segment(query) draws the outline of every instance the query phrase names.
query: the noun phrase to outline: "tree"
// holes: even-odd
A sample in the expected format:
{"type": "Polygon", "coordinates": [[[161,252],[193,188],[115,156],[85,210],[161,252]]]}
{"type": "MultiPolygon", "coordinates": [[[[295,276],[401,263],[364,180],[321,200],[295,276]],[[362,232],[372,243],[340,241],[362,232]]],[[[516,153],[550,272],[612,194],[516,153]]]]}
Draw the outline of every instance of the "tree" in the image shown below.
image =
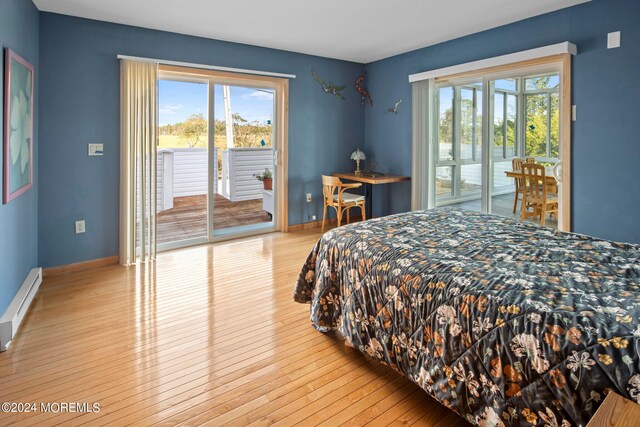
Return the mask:
{"type": "Polygon", "coordinates": [[[509,157],[513,156],[515,152],[516,132],[516,109],[517,101],[515,95],[504,92],[496,91],[494,97],[495,109],[493,131],[494,135],[493,139],[494,149],[494,156],[499,158],[505,155],[509,157]],[[506,97],[507,104],[506,117],[506,151],[503,147],[505,146],[505,117],[504,106],[505,98],[506,97]]]}
{"type": "MultiPolygon", "coordinates": [[[[481,143],[482,131],[480,117],[476,118],[476,121],[474,125],[474,107],[472,99],[463,98],[460,102],[461,111],[460,112],[460,119],[458,125],[460,133],[460,140],[462,153],[459,154],[464,158],[468,158],[472,156],[471,145],[473,141],[474,129],[475,124],[475,134],[477,143],[481,143]]],[[[439,133],[439,138],[440,144],[453,146],[453,109],[449,108],[440,114],[439,133]]],[[[448,157],[453,157],[452,148],[450,152],[440,152],[441,158],[448,157]]]]}
{"type": "Polygon", "coordinates": [[[233,113],[232,116],[233,121],[234,139],[235,137],[234,146],[237,147],[261,147],[261,141],[264,140],[266,148],[271,146],[272,128],[271,124],[261,124],[257,121],[248,122],[248,121],[237,113],[233,113]]]}
{"type": "Polygon", "coordinates": [[[183,123],[179,123],[177,124],[167,124],[159,127],[159,135],[176,135],[178,134],[178,130],[182,124],[183,123]]]}
{"type": "MultiPolygon", "coordinates": [[[[559,157],[559,96],[557,92],[552,92],[547,103],[547,93],[530,93],[525,95],[525,122],[523,123],[525,136],[525,151],[522,155],[541,157],[547,157],[547,148],[548,114],[550,121],[549,143],[550,147],[550,157],[559,157]]],[[[493,124],[493,138],[491,142],[494,146],[496,157],[502,156],[502,152],[505,141],[505,119],[506,121],[506,154],[508,158],[514,154],[516,143],[516,96],[499,91],[495,91],[496,114],[493,124]],[[508,97],[507,118],[502,116],[504,96],[508,97]]],[[[460,137],[461,157],[468,158],[475,124],[475,135],[479,147],[481,143],[482,127],[481,115],[487,112],[480,109],[477,114],[477,122],[473,124],[473,108],[472,101],[468,94],[460,100],[460,110],[456,124],[460,137]]],[[[438,127],[441,159],[451,157],[453,152],[446,148],[453,145],[453,109],[450,107],[440,113],[438,127]]],[[[558,76],[545,76],[526,79],[528,90],[542,90],[552,88],[558,76]]]]}
{"type": "MultiPolygon", "coordinates": [[[[550,157],[559,157],[559,97],[557,93],[551,93],[548,103],[546,94],[527,95],[526,100],[526,126],[525,130],[526,156],[547,157],[547,137],[548,127],[547,118],[550,114],[550,157]]],[[[545,89],[549,87],[549,81],[551,76],[534,79],[536,89],[545,89]]]]}
{"type": "Polygon", "coordinates": [[[184,142],[185,141],[190,148],[199,147],[206,147],[206,137],[208,130],[208,123],[202,113],[192,115],[178,127],[178,134],[184,142]]]}
{"type": "MultiPolygon", "coordinates": [[[[208,123],[203,114],[194,114],[183,122],[174,124],[167,124],[159,127],[159,132],[160,136],[178,136],[184,145],[190,148],[200,148],[207,147],[208,123]]],[[[237,113],[233,113],[232,117],[233,121],[232,124],[235,138],[234,146],[243,148],[248,147],[262,147],[262,140],[267,148],[272,146],[272,133],[273,131],[271,123],[261,123],[255,120],[250,122],[237,113]]],[[[225,150],[227,146],[226,141],[226,121],[217,119],[213,123],[214,128],[213,130],[215,138],[214,143],[215,147],[225,150]]]]}

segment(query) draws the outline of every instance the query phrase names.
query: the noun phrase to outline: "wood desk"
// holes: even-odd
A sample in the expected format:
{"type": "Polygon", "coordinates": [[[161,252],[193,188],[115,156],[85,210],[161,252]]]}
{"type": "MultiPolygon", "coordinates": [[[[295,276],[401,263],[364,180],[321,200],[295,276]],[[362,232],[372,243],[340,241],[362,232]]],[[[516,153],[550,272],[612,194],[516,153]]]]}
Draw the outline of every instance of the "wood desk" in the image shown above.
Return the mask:
{"type": "MultiPolygon", "coordinates": [[[[557,194],[558,192],[557,185],[557,181],[553,175],[552,170],[547,170],[545,176],[545,182],[547,189],[548,194],[557,194]]],[[[512,178],[516,178],[525,179],[521,171],[505,171],[506,176],[512,178]]]]}
{"type": "Polygon", "coordinates": [[[334,173],[333,176],[343,179],[364,183],[365,185],[366,211],[367,219],[372,219],[372,185],[395,183],[399,182],[410,181],[411,177],[389,174],[385,174],[381,176],[372,176],[365,173],[357,175],[353,172],[342,172],[338,173],[334,173]]]}

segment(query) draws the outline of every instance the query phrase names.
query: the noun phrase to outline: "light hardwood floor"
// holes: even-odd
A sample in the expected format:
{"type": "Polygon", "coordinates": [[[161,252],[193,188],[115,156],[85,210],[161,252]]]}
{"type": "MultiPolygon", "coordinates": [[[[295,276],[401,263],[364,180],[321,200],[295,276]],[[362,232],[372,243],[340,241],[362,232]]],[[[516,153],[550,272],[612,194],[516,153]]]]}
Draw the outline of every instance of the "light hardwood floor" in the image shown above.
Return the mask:
{"type": "Polygon", "coordinates": [[[308,306],[292,302],[293,284],[307,255],[319,235],[316,231],[284,234],[278,233],[159,254],[157,264],[126,268],[113,266],[46,279],[10,350],[0,354],[0,402],[87,402],[100,404],[99,413],[54,413],[0,414],[0,425],[202,425],[330,425],[423,425],[444,426],[465,425],[463,420],[429,397],[414,384],[342,343],[337,337],[320,333],[310,327],[308,306]]]}

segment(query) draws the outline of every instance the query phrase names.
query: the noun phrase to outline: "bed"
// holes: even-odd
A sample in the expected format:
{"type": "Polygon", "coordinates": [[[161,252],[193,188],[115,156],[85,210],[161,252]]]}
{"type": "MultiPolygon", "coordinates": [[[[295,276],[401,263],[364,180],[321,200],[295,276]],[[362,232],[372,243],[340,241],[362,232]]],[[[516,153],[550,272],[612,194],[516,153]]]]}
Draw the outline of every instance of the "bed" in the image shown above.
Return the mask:
{"type": "Polygon", "coordinates": [[[471,423],[482,426],[500,425],[585,426],[597,409],[608,388],[640,404],[640,246],[618,243],[554,230],[501,217],[459,210],[436,209],[400,214],[337,228],[324,234],[308,256],[295,287],[294,301],[310,304],[312,326],[321,331],[337,330],[348,344],[396,370],[471,423]]]}

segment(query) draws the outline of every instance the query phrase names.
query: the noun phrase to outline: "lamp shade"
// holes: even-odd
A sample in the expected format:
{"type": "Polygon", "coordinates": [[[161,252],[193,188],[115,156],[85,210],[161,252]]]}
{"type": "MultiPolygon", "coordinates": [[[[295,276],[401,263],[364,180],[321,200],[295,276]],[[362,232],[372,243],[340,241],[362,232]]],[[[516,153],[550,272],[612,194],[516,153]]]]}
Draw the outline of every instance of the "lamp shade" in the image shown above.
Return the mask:
{"type": "Polygon", "coordinates": [[[350,158],[353,160],[365,160],[366,158],[366,157],[365,153],[358,149],[352,153],[350,158]]]}

